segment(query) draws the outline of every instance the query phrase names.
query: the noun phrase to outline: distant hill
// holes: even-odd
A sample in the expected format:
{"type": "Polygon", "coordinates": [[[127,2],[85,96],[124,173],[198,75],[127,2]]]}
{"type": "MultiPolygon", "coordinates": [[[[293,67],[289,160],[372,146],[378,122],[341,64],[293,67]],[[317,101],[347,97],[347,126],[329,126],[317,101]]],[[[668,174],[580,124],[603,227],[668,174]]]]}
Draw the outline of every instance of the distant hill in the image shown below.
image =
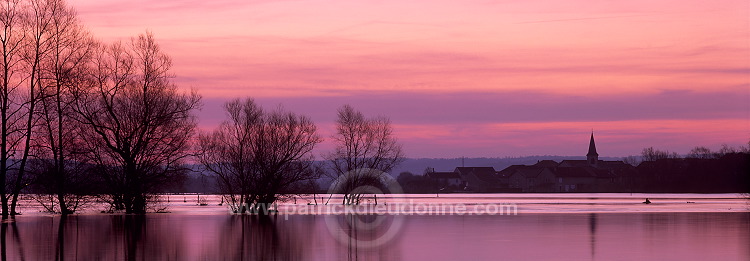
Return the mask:
{"type": "MultiPolygon", "coordinates": [[[[528,165],[533,164],[541,160],[553,160],[559,162],[563,160],[585,160],[586,156],[528,156],[524,157],[486,158],[408,158],[389,173],[395,178],[402,172],[408,171],[416,175],[423,175],[426,168],[433,168],[437,171],[452,171],[457,167],[465,166],[468,167],[494,167],[496,171],[502,170],[511,165],[528,165]]],[[[196,171],[188,173],[182,187],[168,191],[181,193],[185,192],[194,193],[216,193],[216,186],[211,173],[203,173],[210,177],[201,176],[199,165],[189,165],[188,167],[196,171]]],[[[328,176],[319,178],[318,183],[321,189],[327,188],[331,182],[328,176]]],[[[623,158],[615,157],[600,157],[599,160],[620,160],[623,158]]]]}
{"type": "MultiPolygon", "coordinates": [[[[425,169],[429,167],[435,169],[435,171],[452,171],[457,167],[465,166],[468,167],[493,167],[497,170],[501,170],[512,165],[528,165],[533,164],[541,160],[553,160],[559,162],[563,160],[585,160],[586,156],[526,156],[524,157],[486,158],[454,158],[450,159],[442,158],[408,158],[390,173],[392,176],[397,177],[399,173],[407,171],[418,175],[422,175],[425,169]]],[[[600,157],[599,160],[615,161],[623,159],[620,157],[600,157]]]]}

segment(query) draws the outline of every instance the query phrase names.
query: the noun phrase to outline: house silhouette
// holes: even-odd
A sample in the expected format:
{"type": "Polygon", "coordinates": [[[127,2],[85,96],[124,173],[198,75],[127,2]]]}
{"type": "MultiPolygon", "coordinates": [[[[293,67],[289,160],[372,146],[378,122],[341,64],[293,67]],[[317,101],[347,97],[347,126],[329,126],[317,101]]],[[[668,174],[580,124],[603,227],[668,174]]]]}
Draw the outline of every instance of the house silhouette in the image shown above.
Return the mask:
{"type": "Polygon", "coordinates": [[[618,184],[623,184],[622,180],[636,172],[636,168],[622,161],[603,161],[599,159],[593,131],[590,136],[588,152],[585,160],[564,160],[559,163],[553,160],[542,160],[532,165],[513,165],[499,171],[491,167],[458,167],[452,172],[427,172],[428,177],[433,178],[443,191],[448,187],[450,191],[469,192],[585,192],[608,191],[616,189],[618,184]]]}

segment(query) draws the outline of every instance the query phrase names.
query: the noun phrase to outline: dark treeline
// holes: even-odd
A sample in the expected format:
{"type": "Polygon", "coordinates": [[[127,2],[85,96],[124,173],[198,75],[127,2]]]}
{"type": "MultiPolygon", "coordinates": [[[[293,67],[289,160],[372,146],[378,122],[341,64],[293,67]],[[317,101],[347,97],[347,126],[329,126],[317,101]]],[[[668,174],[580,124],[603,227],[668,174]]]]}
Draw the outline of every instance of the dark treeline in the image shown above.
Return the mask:
{"type": "Polygon", "coordinates": [[[430,178],[425,175],[417,175],[407,171],[399,173],[397,180],[403,189],[405,194],[406,193],[422,194],[427,193],[438,193],[442,192],[438,183],[434,180],[430,178]]]}
{"type": "Polygon", "coordinates": [[[643,150],[642,155],[643,162],[637,163],[637,170],[633,176],[622,179],[628,191],[647,192],[668,192],[679,193],[683,192],[704,193],[737,192],[750,192],[750,142],[747,148],[736,149],[725,145],[718,151],[712,151],[705,147],[696,147],[683,157],[677,153],[654,149],[650,147],[643,150]]]}

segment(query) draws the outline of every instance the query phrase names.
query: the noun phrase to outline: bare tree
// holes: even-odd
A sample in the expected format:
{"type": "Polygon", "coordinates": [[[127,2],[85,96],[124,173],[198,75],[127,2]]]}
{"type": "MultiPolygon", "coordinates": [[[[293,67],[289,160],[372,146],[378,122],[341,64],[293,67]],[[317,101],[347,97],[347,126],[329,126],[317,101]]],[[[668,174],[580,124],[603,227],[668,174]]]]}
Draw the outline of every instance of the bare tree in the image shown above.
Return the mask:
{"type": "Polygon", "coordinates": [[[27,99],[24,104],[25,111],[24,122],[18,132],[22,136],[21,153],[15,173],[14,182],[11,189],[12,201],[10,208],[11,214],[15,213],[19,194],[32,180],[26,175],[27,166],[32,148],[32,140],[34,136],[34,129],[38,122],[37,107],[41,100],[42,85],[44,78],[44,60],[54,47],[51,40],[54,33],[51,28],[55,18],[66,10],[63,0],[33,0],[28,2],[25,23],[23,29],[26,36],[26,44],[23,50],[24,70],[26,70],[27,99]]]}
{"type": "Polygon", "coordinates": [[[269,112],[264,111],[250,98],[243,101],[237,99],[225,105],[229,118],[211,133],[204,133],[199,136],[199,153],[196,155],[206,170],[216,175],[220,191],[233,212],[266,214],[270,206],[278,199],[278,194],[302,182],[316,178],[317,174],[313,165],[312,149],[323,140],[317,135],[317,128],[309,118],[279,109],[269,112]]]}
{"type": "Polygon", "coordinates": [[[88,167],[84,162],[80,133],[81,124],[75,121],[73,116],[73,91],[84,85],[91,56],[96,44],[78,21],[73,10],[58,1],[50,1],[51,23],[49,24],[47,42],[50,47],[48,53],[42,58],[40,94],[40,109],[39,113],[40,121],[36,131],[35,144],[38,148],[39,163],[37,167],[37,176],[38,192],[55,195],[55,197],[41,197],[51,200],[39,200],[50,210],[64,214],[73,213],[86,197],[87,191],[86,185],[90,179],[85,177],[88,167]]]}
{"type": "Polygon", "coordinates": [[[709,148],[701,146],[699,146],[692,149],[691,150],[686,156],[686,158],[711,159],[716,158],[717,154],[710,150],[709,148]]]}
{"type": "Polygon", "coordinates": [[[732,154],[740,152],[741,150],[742,149],[738,150],[737,149],[727,144],[722,144],[722,146],[716,154],[716,157],[719,158],[723,156],[728,154],[732,154]]]}
{"type": "Polygon", "coordinates": [[[123,209],[128,213],[145,213],[150,198],[156,190],[184,175],[183,161],[188,155],[189,144],[197,122],[192,112],[200,106],[200,98],[195,92],[182,95],[170,81],[171,58],[162,52],[150,32],[136,37],[127,45],[117,43],[101,47],[95,55],[90,86],[76,90],[73,107],[77,121],[85,125],[82,133],[89,161],[99,166],[112,207],[118,210],[123,209]]]}
{"type": "Polygon", "coordinates": [[[32,147],[32,141],[37,120],[37,106],[40,101],[40,93],[43,76],[44,59],[49,53],[53,46],[50,40],[53,34],[51,27],[54,19],[66,10],[63,0],[33,0],[29,1],[7,0],[1,2],[0,17],[3,29],[0,38],[2,46],[2,82],[0,87],[2,108],[0,110],[2,125],[0,132],[0,156],[2,163],[0,163],[0,187],[2,187],[2,198],[3,216],[15,214],[19,193],[31,181],[27,175],[27,165],[32,147]]]}
{"type": "Polygon", "coordinates": [[[2,79],[0,83],[0,200],[2,204],[2,217],[6,218],[11,213],[9,206],[9,202],[15,184],[10,177],[15,161],[15,157],[20,148],[23,137],[20,133],[23,127],[24,100],[22,96],[24,80],[26,71],[22,70],[23,64],[23,52],[26,45],[25,21],[28,9],[18,0],[5,0],[0,3],[0,26],[2,26],[0,33],[1,56],[0,63],[0,72],[2,79]]]}
{"type": "Polygon", "coordinates": [[[664,151],[656,149],[652,147],[647,147],[649,148],[644,148],[642,152],[642,157],[643,161],[655,161],[661,159],[677,158],[681,158],[680,155],[675,152],[664,151]]]}
{"type": "Polygon", "coordinates": [[[333,173],[337,178],[335,182],[344,184],[333,184],[337,191],[331,192],[344,194],[344,204],[358,203],[360,194],[356,188],[365,186],[378,187],[383,179],[377,176],[388,172],[404,160],[401,146],[395,137],[389,119],[385,117],[366,118],[363,114],[349,105],[344,105],[338,111],[338,118],[336,124],[337,133],[333,137],[336,146],[333,152],[324,156],[329,162],[333,173]]]}

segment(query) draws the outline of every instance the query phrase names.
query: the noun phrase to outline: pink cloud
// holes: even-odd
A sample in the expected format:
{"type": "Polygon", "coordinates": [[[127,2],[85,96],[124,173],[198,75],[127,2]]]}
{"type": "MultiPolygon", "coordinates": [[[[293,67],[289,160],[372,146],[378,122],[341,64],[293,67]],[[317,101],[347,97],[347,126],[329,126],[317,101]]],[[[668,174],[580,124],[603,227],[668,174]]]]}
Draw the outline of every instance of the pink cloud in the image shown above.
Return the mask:
{"type": "Polygon", "coordinates": [[[197,88],[206,98],[206,106],[200,114],[202,127],[216,126],[221,118],[220,103],[228,98],[249,96],[268,106],[283,104],[292,111],[310,115],[329,136],[336,108],[346,102],[368,113],[391,116],[412,157],[497,156],[539,154],[577,155],[578,136],[594,128],[613,144],[610,156],[637,153],[644,145],[679,150],[696,145],[714,146],[721,143],[743,144],[750,135],[750,68],[746,2],[741,0],[705,1],[511,1],[348,1],[321,0],[307,1],[108,1],[73,0],[80,17],[95,35],[107,41],[124,39],[150,29],[174,60],[175,83],[185,88],[197,88]]]}
{"type": "MultiPolygon", "coordinates": [[[[639,153],[642,148],[652,146],[684,153],[696,145],[717,147],[724,143],[736,146],[745,144],[750,137],[750,122],[748,114],[747,96],[735,95],[743,89],[738,88],[733,91],[700,92],[692,91],[666,91],[654,94],[622,95],[591,97],[530,92],[463,92],[441,93],[403,92],[352,92],[336,96],[286,97],[263,97],[255,99],[268,109],[281,104],[288,110],[310,116],[318,125],[323,136],[328,138],[333,134],[336,109],[343,104],[349,104],[369,115],[384,115],[392,120],[398,137],[404,142],[406,151],[413,157],[508,156],[551,154],[564,155],[577,155],[576,145],[585,146],[585,142],[578,144],[582,136],[594,129],[608,149],[601,155],[614,156],[625,156],[639,153]]],[[[223,98],[207,98],[201,116],[203,128],[214,128],[221,120],[223,98]]],[[[332,148],[330,142],[323,142],[320,152],[332,148]]]]}

